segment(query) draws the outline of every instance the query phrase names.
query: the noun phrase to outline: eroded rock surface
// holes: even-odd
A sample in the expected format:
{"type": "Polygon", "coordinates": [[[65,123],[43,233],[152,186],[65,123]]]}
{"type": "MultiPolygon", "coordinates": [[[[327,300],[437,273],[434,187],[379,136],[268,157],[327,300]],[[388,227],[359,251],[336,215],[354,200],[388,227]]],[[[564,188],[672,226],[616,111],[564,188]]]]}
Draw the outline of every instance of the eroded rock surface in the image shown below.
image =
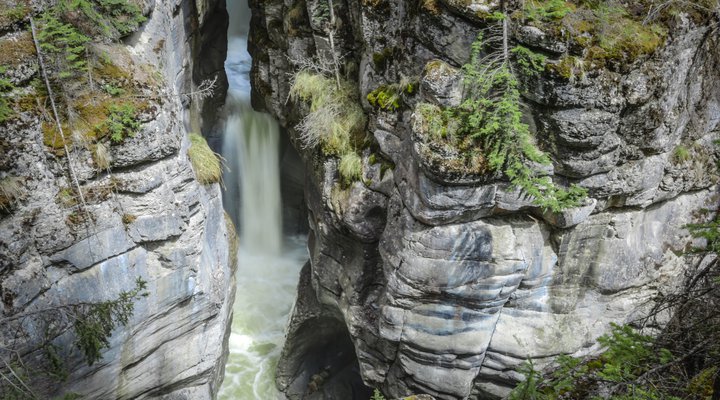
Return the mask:
{"type": "MultiPolygon", "coordinates": [[[[109,167],[101,172],[89,147],[71,145],[71,161],[88,205],[85,209],[74,196],[64,154],[51,151],[43,141],[42,118],[30,111],[21,113],[0,128],[0,176],[22,176],[22,193],[0,217],[0,319],[28,312],[31,316],[24,319],[25,338],[2,323],[0,342],[22,352],[31,367],[35,358],[44,356],[44,349],[36,350],[46,336],[32,312],[67,304],[113,300],[120,292],[132,290],[138,277],[146,281],[148,296],[137,301],[129,324],[114,331],[99,361],[89,366],[75,348],[75,337],[71,330],[51,339],[58,348],[69,378],[62,382],[46,379],[40,374],[26,378],[36,393],[53,397],[73,392],[89,399],[133,399],[137,398],[214,399],[223,377],[235,285],[232,246],[234,234],[224,215],[219,184],[203,185],[197,181],[187,154],[189,124],[189,106],[196,107],[183,96],[211,74],[213,61],[206,55],[200,68],[198,50],[207,31],[228,24],[223,1],[142,1],[148,19],[138,31],[122,43],[107,45],[106,51],[127,71],[153,91],[148,94],[149,112],[142,117],[142,129],[133,137],[109,146],[109,167]]],[[[25,64],[10,69],[18,86],[38,72],[34,51],[25,64]]],[[[3,26],[0,43],[15,39],[3,26]]],[[[213,60],[221,69],[224,53],[213,60]]],[[[1,398],[6,387],[0,385],[1,398]]]]}
{"type": "MultiPolygon", "coordinates": [[[[307,164],[306,196],[310,213],[310,262],[278,371],[278,385],[294,398],[301,398],[292,390],[322,367],[304,362],[314,339],[299,327],[320,320],[337,319],[350,333],[364,383],[394,397],[424,392],[441,399],[500,398],[521,378],[517,368],[528,358],[541,367],[560,354],[582,355],[595,351],[592,343],[614,323],[633,321],[658,291],[670,291],[682,278],[686,262],[678,255],[692,240],[682,226],[695,220],[695,210],[717,205],[716,151],[711,144],[720,131],[720,39],[712,30],[679,16],[674,32],[655,54],[625,67],[622,73],[601,67],[574,81],[547,74],[525,81],[526,121],[554,162],[547,172],[562,184],[576,183],[588,188],[590,198],[580,207],[553,214],[537,208],[533,200],[501,180],[453,172],[446,161],[457,155],[428,148],[424,128],[412,111],[417,102],[452,106],[460,100],[458,68],[469,59],[470,45],[484,24],[481,13],[495,11],[496,2],[414,1],[337,1],[341,22],[336,41],[352,80],[356,81],[369,122],[367,128],[378,144],[363,153],[364,178],[344,190],[338,179],[337,160],[301,145],[295,128],[306,106],[287,101],[295,59],[312,57],[316,49],[327,49],[325,33],[311,23],[318,1],[251,1],[254,22],[250,45],[253,56],[254,104],[278,116],[307,164]],[[403,77],[419,77],[420,91],[405,108],[392,112],[373,109],[364,96],[381,85],[397,82],[403,77]],[[392,168],[380,168],[372,151],[392,162],[392,168]],[[676,157],[680,147],[691,152],[689,157],[676,157]]],[[[513,29],[513,41],[542,51],[552,60],[569,50],[536,27],[513,29]]]]}

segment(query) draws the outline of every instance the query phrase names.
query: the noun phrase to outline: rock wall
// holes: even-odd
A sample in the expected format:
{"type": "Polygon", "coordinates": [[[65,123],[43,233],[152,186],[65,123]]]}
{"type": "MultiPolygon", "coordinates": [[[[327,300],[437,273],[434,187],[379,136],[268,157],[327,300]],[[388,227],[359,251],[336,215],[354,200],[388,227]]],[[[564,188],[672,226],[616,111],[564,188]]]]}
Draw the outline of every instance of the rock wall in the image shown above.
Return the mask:
{"type": "MultiPolygon", "coordinates": [[[[0,344],[13,346],[32,367],[33,360],[44,359],[42,324],[32,316],[35,311],[64,305],[115,299],[121,291],[132,290],[138,277],[146,281],[148,296],[136,302],[128,325],[115,329],[100,360],[89,367],[74,346],[76,336],[68,330],[51,340],[60,350],[67,379],[59,383],[40,374],[26,377],[34,392],[44,399],[72,392],[88,399],[170,398],[175,399],[213,399],[223,378],[235,287],[234,242],[236,235],[223,210],[219,185],[198,183],[187,154],[189,128],[200,125],[200,110],[223,101],[225,76],[222,69],[227,21],[224,0],[160,1],[142,1],[148,19],[138,31],[121,43],[106,45],[105,50],[114,63],[129,71],[136,85],[143,88],[150,104],[139,133],[109,147],[111,159],[108,168],[99,168],[89,146],[71,145],[71,159],[88,206],[84,211],[69,194],[73,185],[68,175],[65,155],[48,148],[40,114],[25,110],[0,127],[0,177],[21,177],[21,194],[0,215],[0,320],[26,314],[32,315],[21,320],[27,335],[18,337],[11,324],[2,322],[0,344]],[[182,94],[192,92],[203,80],[219,72],[216,94],[203,103],[182,94]]],[[[18,88],[38,76],[38,65],[34,50],[8,70],[18,88]]],[[[28,28],[26,21],[1,27],[0,44],[11,43],[28,28]]],[[[0,384],[0,396],[9,388],[0,384]]]]}
{"type": "MultiPolygon", "coordinates": [[[[336,160],[301,144],[295,128],[306,107],[288,100],[294,60],[311,58],[320,49],[329,49],[327,34],[314,21],[319,1],[251,1],[253,16],[250,47],[253,57],[254,104],[274,114],[286,128],[306,163],[306,193],[311,231],[309,236],[310,266],[303,270],[298,298],[278,372],[277,385],[293,398],[301,398],[302,389],[331,362],[318,361],[318,352],[334,353],[312,327],[345,327],[353,342],[362,381],[393,397],[425,392],[442,399],[501,398],[522,376],[516,371],[528,358],[541,368],[559,354],[583,355],[595,351],[594,342],[613,322],[624,323],[636,319],[658,291],[668,291],[681,281],[687,262],[679,255],[692,240],[682,226],[696,219],[695,210],[717,207],[716,151],[711,144],[720,131],[720,40],[716,30],[679,15],[666,43],[651,56],[618,69],[599,68],[574,81],[547,74],[524,81],[525,117],[542,147],[552,155],[554,181],[588,187],[589,199],[583,206],[560,213],[544,212],[506,182],[444,171],[442,162],[453,154],[440,154],[440,169],[428,153],[424,129],[413,109],[417,102],[446,105],[458,102],[462,91],[458,68],[469,59],[472,41],[488,23],[477,16],[499,4],[481,1],[335,1],[338,32],[335,39],[348,79],[356,83],[375,143],[363,152],[363,179],[342,190],[336,160]],[[403,109],[393,112],[378,110],[366,102],[366,95],[381,85],[398,82],[402,77],[420,76],[420,93],[403,109]],[[692,150],[690,157],[677,157],[679,146],[692,150]],[[393,166],[387,173],[377,157],[389,159],[393,166]]],[[[533,27],[518,27],[510,39],[558,60],[567,48],[533,27]]],[[[325,386],[311,398],[331,398],[337,388],[331,371],[325,386]]]]}

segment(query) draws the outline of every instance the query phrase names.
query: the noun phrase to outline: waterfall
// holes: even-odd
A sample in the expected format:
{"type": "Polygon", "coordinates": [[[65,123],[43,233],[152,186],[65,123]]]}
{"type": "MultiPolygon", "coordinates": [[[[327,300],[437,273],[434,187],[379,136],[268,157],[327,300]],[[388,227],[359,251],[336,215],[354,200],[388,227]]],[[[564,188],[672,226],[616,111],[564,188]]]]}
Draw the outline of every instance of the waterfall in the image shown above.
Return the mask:
{"type": "Polygon", "coordinates": [[[226,206],[239,221],[241,241],[243,247],[252,253],[275,255],[280,253],[282,236],[278,149],[279,143],[279,130],[275,121],[266,114],[256,112],[246,105],[238,102],[239,107],[227,118],[223,145],[223,156],[228,164],[231,172],[226,175],[225,183],[229,190],[226,196],[226,206]]]}
{"type": "Polygon", "coordinates": [[[249,13],[244,0],[236,0],[227,2],[231,22],[229,31],[228,54],[225,66],[229,83],[229,90],[225,110],[225,128],[221,151],[229,170],[222,177],[226,188],[223,198],[226,209],[239,229],[241,246],[238,253],[237,290],[229,344],[230,350],[224,381],[219,393],[220,400],[268,400],[283,399],[274,384],[274,371],[282,348],[285,327],[295,295],[299,270],[308,258],[304,237],[282,237],[282,211],[280,185],[279,130],[277,123],[269,115],[254,111],[249,104],[251,59],[246,50],[249,13]]]}

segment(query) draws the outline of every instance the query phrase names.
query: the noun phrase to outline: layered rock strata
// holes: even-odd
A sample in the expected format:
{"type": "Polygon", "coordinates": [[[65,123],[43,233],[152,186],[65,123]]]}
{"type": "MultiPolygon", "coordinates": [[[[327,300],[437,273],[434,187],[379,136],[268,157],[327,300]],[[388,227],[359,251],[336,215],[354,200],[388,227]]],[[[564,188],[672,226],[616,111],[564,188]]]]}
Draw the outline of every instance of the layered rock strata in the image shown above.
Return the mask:
{"type": "MultiPolygon", "coordinates": [[[[115,299],[121,291],[132,290],[138,277],[147,282],[147,296],[135,302],[133,314],[126,326],[117,327],[99,361],[89,366],[74,347],[76,339],[71,329],[52,339],[60,354],[67,377],[64,381],[49,380],[40,375],[26,377],[35,394],[48,397],[72,392],[89,399],[134,399],[139,398],[214,399],[223,376],[234,294],[233,228],[224,215],[219,184],[199,184],[187,155],[189,126],[200,126],[199,114],[191,115],[189,108],[202,109],[203,105],[184,93],[191,93],[203,81],[222,71],[227,15],[223,1],[142,1],[148,19],[138,31],[121,43],[107,45],[105,49],[112,62],[129,73],[148,99],[140,130],[134,136],[109,146],[108,168],[98,166],[96,156],[77,142],[70,148],[70,162],[76,172],[87,206],[83,207],[72,195],[73,183],[68,173],[66,154],[48,149],[41,116],[31,111],[19,113],[0,128],[0,175],[22,177],[21,192],[0,217],[0,319],[26,314],[23,337],[3,326],[0,330],[0,342],[19,351],[30,366],[44,358],[44,350],[37,347],[46,337],[33,327],[47,326],[33,319],[33,312],[69,304],[92,303],[115,299]],[[220,46],[204,45],[203,40],[218,41],[220,46]]],[[[19,88],[39,74],[35,52],[7,71],[19,88]]],[[[16,40],[14,29],[26,29],[26,22],[2,28],[0,43],[16,40]]],[[[219,98],[222,102],[224,71],[218,77],[219,98]]]]}
{"type": "MultiPolygon", "coordinates": [[[[572,81],[544,74],[524,83],[525,118],[541,144],[552,155],[555,181],[587,187],[590,197],[584,206],[561,213],[546,213],[508,184],[471,175],[453,174],[436,167],[423,139],[427,135],[413,110],[417,101],[448,106],[459,102],[462,92],[459,67],[469,60],[471,44],[487,23],[477,16],[498,6],[493,2],[334,1],[339,21],[334,41],[349,79],[356,82],[376,146],[364,151],[362,180],[343,190],[338,174],[338,161],[300,143],[295,127],[306,111],[305,105],[288,100],[295,60],[309,59],[331,47],[325,30],[315,22],[319,1],[251,1],[253,19],[250,48],[253,55],[254,104],[274,114],[288,130],[307,166],[306,193],[311,231],[308,239],[311,257],[289,329],[284,353],[278,368],[278,386],[296,399],[298,387],[324,368],[307,349],[319,351],[311,326],[333,318],[345,326],[353,343],[363,381],[393,397],[422,392],[444,399],[502,397],[521,377],[517,370],[528,358],[541,367],[560,354],[582,355],[594,351],[593,343],[612,323],[632,322],[658,291],[669,291],[682,280],[686,262],[679,254],[692,240],[682,226],[695,220],[695,209],[716,207],[716,152],[711,144],[720,130],[720,39],[715,31],[680,15],[666,43],[651,56],[626,66],[622,72],[601,68],[572,81]],[[412,76],[420,77],[420,93],[402,110],[391,112],[374,109],[364,98],[374,89],[412,76]],[[392,169],[380,165],[374,152],[392,162],[392,169]],[[691,151],[691,157],[676,157],[680,146],[691,151]]],[[[511,40],[556,59],[569,49],[534,26],[513,29],[511,40]]],[[[440,154],[440,159],[451,159],[454,154],[440,154]]]]}

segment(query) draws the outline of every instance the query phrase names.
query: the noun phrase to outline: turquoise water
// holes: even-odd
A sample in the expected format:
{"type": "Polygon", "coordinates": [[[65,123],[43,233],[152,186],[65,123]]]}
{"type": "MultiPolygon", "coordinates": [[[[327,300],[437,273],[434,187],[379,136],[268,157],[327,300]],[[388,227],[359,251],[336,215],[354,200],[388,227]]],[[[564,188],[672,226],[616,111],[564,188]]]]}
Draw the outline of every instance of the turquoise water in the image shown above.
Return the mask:
{"type": "Polygon", "coordinates": [[[284,332],[295,295],[299,272],[307,257],[304,238],[296,237],[285,240],[282,257],[276,256],[252,254],[244,249],[240,250],[239,267],[237,275],[237,291],[231,335],[229,340],[230,356],[226,368],[225,379],[219,394],[220,400],[270,400],[283,398],[274,387],[274,372],[284,341],[284,332]]]}

